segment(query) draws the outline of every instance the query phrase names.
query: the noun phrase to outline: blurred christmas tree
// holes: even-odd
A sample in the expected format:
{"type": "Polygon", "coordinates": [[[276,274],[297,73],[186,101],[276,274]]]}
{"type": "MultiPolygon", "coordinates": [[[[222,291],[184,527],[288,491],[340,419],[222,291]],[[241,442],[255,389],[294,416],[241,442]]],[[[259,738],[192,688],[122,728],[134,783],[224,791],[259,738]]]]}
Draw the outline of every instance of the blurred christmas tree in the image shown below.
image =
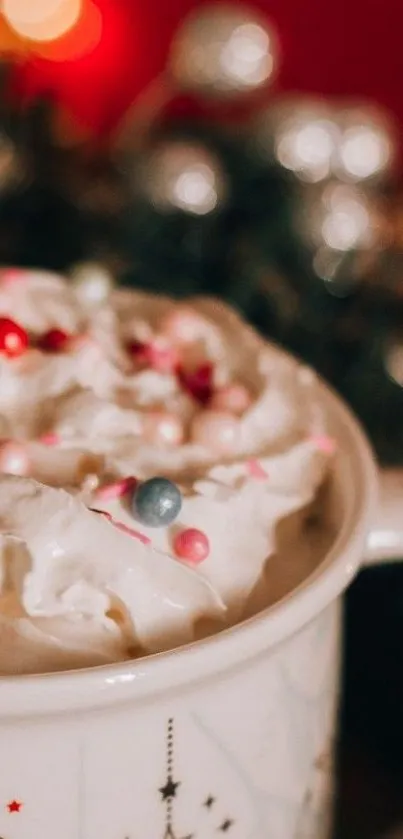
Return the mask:
{"type": "MultiPolygon", "coordinates": [[[[331,103],[303,98],[275,99],[269,106],[257,107],[256,93],[268,85],[276,68],[278,46],[267,22],[246,7],[216,4],[201,5],[184,21],[172,45],[166,69],[129,113],[109,156],[84,145],[68,149],[59,147],[52,134],[52,105],[43,101],[21,114],[5,102],[0,118],[0,261],[68,271],[84,261],[99,263],[102,283],[107,269],[125,283],[180,296],[197,293],[216,294],[233,303],[263,332],[310,362],[346,396],[364,421],[384,461],[403,462],[403,286],[402,274],[403,204],[396,192],[393,175],[396,142],[390,122],[372,106],[350,103],[331,103]],[[185,123],[168,117],[168,103],[183,91],[211,104],[216,118],[185,123]],[[249,120],[224,128],[219,118],[222,110],[235,111],[241,101],[251,103],[249,120]]],[[[72,271],[82,282],[83,272],[72,271]]]]}

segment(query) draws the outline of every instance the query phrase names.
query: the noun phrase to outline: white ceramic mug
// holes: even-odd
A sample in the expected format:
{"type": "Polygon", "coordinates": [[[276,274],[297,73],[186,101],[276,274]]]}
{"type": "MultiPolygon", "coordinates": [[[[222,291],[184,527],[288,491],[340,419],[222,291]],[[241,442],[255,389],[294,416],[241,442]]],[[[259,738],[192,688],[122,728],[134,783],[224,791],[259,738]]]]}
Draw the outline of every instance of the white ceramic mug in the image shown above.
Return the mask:
{"type": "Polygon", "coordinates": [[[399,478],[385,477],[382,516],[376,519],[377,474],[371,450],[355,419],[337,397],[323,386],[323,395],[340,448],[333,489],[339,536],[316,572],[284,600],[247,621],[212,638],[172,652],[137,661],[80,672],[0,680],[0,839],[182,839],[229,836],[233,839],[325,839],[331,813],[332,759],[339,686],[341,595],[361,564],[366,549],[371,560],[403,554],[403,508],[396,502],[399,478]]]}

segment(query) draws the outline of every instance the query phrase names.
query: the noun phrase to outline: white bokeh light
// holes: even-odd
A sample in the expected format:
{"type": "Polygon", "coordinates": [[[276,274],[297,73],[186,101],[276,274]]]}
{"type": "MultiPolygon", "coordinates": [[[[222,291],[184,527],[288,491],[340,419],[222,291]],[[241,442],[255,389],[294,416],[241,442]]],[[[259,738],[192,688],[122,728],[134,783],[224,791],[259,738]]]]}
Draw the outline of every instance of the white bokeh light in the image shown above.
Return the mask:
{"type": "Polygon", "coordinates": [[[168,141],[152,151],[143,168],[141,191],[159,210],[170,211],[177,209],[196,215],[205,215],[213,211],[221,201],[224,193],[224,180],[219,161],[209,151],[199,144],[180,141],[168,141]]]}
{"type": "Polygon", "coordinates": [[[204,164],[196,165],[179,175],[177,179],[172,186],[172,195],[173,203],[182,208],[198,214],[204,214],[213,210],[217,203],[217,194],[214,184],[214,174],[210,168],[204,164]]]}
{"type": "Polygon", "coordinates": [[[314,183],[326,178],[329,174],[335,146],[335,126],[330,120],[310,118],[307,114],[306,116],[298,116],[286,122],[279,131],[275,143],[275,154],[280,164],[285,168],[294,172],[303,180],[314,183]]]}
{"type": "Polygon", "coordinates": [[[269,77],[273,69],[273,57],[270,53],[269,37],[262,27],[251,23],[238,26],[220,52],[220,64],[225,78],[232,79],[238,83],[239,87],[249,88],[262,85],[269,77]]]}
{"type": "Polygon", "coordinates": [[[324,211],[321,227],[321,237],[326,245],[334,250],[346,251],[355,248],[367,248],[374,242],[374,232],[370,210],[364,195],[357,189],[338,184],[331,184],[325,190],[322,197],[322,203],[324,211]]]}
{"type": "Polygon", "coordinates": [[[364,251],[378,246],[381,233],[378,220],[378,213],[376,205],[368,196],[355,186],[332,181],[327,183],[325,187],[317,188],[315,192],[305,200],[301,200],[297,218],[297,222],[301,234],[310,246],[322,253],[326,254],[326,261],[329,262],[329,251],[347,253],[353,251],[364,251]]]}
{"type": "Polygon", "coordinates": [[[264,21],[256,17],[256,13],[238,6],[211,4],[197,9],[186,18],[173,43],[170,58],[170,70],[178,86],[198,90],[213,97],[231,95],[258,88],[267,82],[271,77],[275,68],[276,49],[273,36],[264,21]]]}
{"type": "Polygon", "coordinates": [[[1,0],[0,8],[4,16],[11,27],[17,34],[31,40],[41,42],[51,41],[63,35],[75,25],[81,13],[82,0],[1,0]]]}
{"type": "Polygon", "coordinates": [[[378,108],[371,106],[358,106],[348,105],[338,111],[337,121],[340,131],[338,146],[333,168],[336,175],[346,181],[358,182],[363,180],[383,178],[390,170],[396,153],[396,142],[394,126],[389,117],[378,108]]]}
{"type": "Polygon", "coordinates": [[[342,137],[339,153],[340,163],[344,172],[354,180],[366,179],[375,176],[386,169],[391,159],[392,153],[392,145],[387,135],[379,129],[368,126],[362,125],[348,129],[342,137]]]}

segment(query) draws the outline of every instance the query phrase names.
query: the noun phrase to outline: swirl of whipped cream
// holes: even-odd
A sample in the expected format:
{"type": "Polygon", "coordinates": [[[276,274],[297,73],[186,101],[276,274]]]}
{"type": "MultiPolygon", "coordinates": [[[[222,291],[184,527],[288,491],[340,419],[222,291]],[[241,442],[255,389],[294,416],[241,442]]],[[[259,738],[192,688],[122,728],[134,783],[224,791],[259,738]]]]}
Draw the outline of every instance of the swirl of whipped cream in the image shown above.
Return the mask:
{"type": "Polygon", "coordinates": [[[0,477],[0,530],[4,533],[3,569],[0,573],[0,626],[14,645],[21,670],[54,669],[92,664],[170,647],[242,619],[255,589],[266,587],[267,570],[279,547],[279,525],[287,527],[294,545],[304,542],[306,521],[328,475],[333,455],[316,375],[264,341],[229,308],[215,300],[195,299],[186,304],[195,333],[178,342],[165,326],[183,307],[171,300],[128,290],[117,290],[95,311],[85,309],[62,278],[35,272],[24,272],[24,277],[0,281],[0,313],[21,323],[33,336],[57,327],[74,337],[62,352],[54,353],[32,348],[17,359],[0,358],[0,431],[3,437],[16,436],[26,448],[31,473],[49,488],[25,478],[0,477]],[[234,448],[222,454],[207,438],[202,444],[192,432],[194,421],[209,414],[209,402],[198,399],[184,383],[184,374],[207,366],[213,394],[234,384],[243,386],[250,398],[242,411],[233,417],[237,432],[234,448]],[[102,491],[109,483],[132,475],[140,481],[160,474],[179,483],[184,501],[178,520],[168,527],[151,530],[135,519],[130,494],[114,497],[102,491]],[[209,541],[209,555],[195,568],[175,557],[175,535],[189,528],[201,529],[209,541]],[[147,424],[158,412],[165,412],[183,427],[183,439],[173,445],[148,439],[147,424]],[[95,478],[93,487],[81,486],[86,474],[95,478]],[[34,664],[24,649],[30,643],[34,664]],[[85,509],[89,507],[105,513],[105,517],[85,509]],[[144,347],[157,353],[142,355],[144,347]],[[24,299],[23,287],[31,289],[24,299]],[[65,487],[68,493],[50,487],[65,487]]]}
{"type": "MultiPolygon", "coordinates": [[[[37,638],[41,632],[52,647],[52,639],[62,637],[65,650],[73,654],[77,644],[88,660],[95,649],[94,662],[100,656],[99,645],[107,657],[113,649],[112,657],[126,657],[134,650],[154,652],[192,640],[197,632],[197,622],[202,619],[214,621],[217,627],[225,616],[224,604],[211,585],[191,569],[138,538],[122,532],[101,515],[87,509],[80,500],[63,491],[42,485],[31,479],[3,476],[0,480],[0,525],[4,538],[8,540],[8,550],[2,550],[2,593],[8,603],[13,595],[17,617],[11,618],[14,630],[18,635],[20,618],[23,636],[27,634],[27,626],[33,626],[37,638]]],[[[2,658],[8,658],[10,651],[1,644],[0,671],[4,670],[2,658]]]]}
{"type": "Polygon", "coordinates": [[[53,328],[58,328],[69,334],[74,334],[80,330],[84,321],[84,317],[74,293],[61,276],[47,271],[6,268],[0,272],[0,316],[11,317],[28,331],[34,334],[41,334],[53,328]]]}

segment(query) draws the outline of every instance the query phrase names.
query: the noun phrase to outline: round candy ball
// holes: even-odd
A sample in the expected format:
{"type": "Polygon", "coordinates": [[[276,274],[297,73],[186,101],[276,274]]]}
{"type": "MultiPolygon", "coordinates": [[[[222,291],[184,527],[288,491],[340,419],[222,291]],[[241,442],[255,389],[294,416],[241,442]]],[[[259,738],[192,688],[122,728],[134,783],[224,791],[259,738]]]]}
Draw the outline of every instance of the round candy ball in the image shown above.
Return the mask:
{"type": "Polygon", "coordinates": [[[27,332],[24,328],[12,320],[6,317],[0,317],[0,352],[11,358],[17,357],[23,354],[27,349],[29,341],[27,332]]]}
{"type": "Polygon", "coordinates": [[[45,352],[54,353],[63,352],[67,347],[70,337],[66,332],[58,328],[54,328],[49,330],[39,338],[38,343],[39,348],[45,352]]]}
{"type": "Polygon", "coordinates": [[[193,564],[198,564],[206,559],[210,552],[210,546],[209,541],[205,533],[198,529],[194,528],[189,528],[179,532],[175,538],[173,546],[177,557],[193,564]]]}
{"type": "Polygon", "coordinates": [[[170,310],[163,319],[161,323],[161,333],[169,339],[174,344],[187,345],[199,340],[206,331],[206,322],[202,315],[190,306],[182,305],[178,305],[170,310]]]}
{"type": "Polygon", "coordinates": [[[155,477],[139,485],[135,491],[133,497],[132,507],[134,515],[145,525],[151,527],[163,527],[169,525],[176,519],[180,512],[182,505],[182,496],[180,491],[176,485],[168,479],[161,477],[155,477]]]}
{"type": "Polygon", "coordinates": [[[202,446],[218,455],[224,456],[229,455],[233,455],[236,451],[240,443],[240,427],[238,419],[228,412],[212,410],[206,410],[199,413],[195,418],[192,424],[191,431],[191,437],[193,442],[202,446]]]}
{"type": "Polygon", "coordinates": [[[144,418],[143,429],[143,436],[146,441],[160,447],[174,447],[180,445],[183,441],[184,435],[183,426],[179,418],[173,414],[167,411],[156,411],[148,413],[144,418]]]}
{"type": "Polygon", "coordinates": [[[222,411],[227,411],[236,415],[242,415],[251,406],[252,400],[251,394],[243,384],[239,383],[234,383],[216,391],[209,403],[209,408],[213,410],[222,411]]]}

